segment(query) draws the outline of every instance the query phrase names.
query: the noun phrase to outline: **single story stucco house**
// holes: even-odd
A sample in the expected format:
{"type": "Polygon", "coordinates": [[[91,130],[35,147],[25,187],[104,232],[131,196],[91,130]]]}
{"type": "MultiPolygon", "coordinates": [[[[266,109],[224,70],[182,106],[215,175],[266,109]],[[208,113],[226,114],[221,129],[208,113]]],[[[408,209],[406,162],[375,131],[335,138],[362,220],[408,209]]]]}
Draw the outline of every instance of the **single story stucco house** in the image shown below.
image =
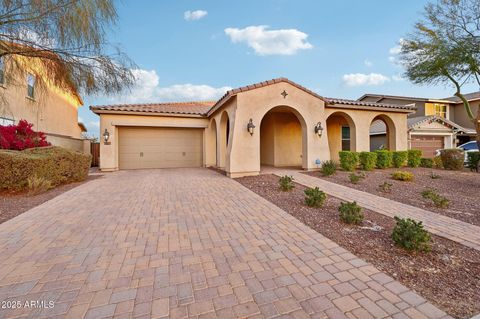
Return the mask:
{"type": "Polygon", "coordinates": [[[415,106],[358,101],[323,97],[285,78],[278,78],[228,91],[220,100],[213,102],[191,102],[90,106],[91,110],[100,116],[100,127],[102,138],[100,156],[100,170],[105,171],[128,169],[185,167],[217,167],[225,171],[232,178],[259,174],[262,165],[281,167],[300,167],[306,170],[317,169],[321,162],[332,159],[338,160],[338,152],[342,150],[370,151],[370,125],[380,119],[388,127],[387,148],[391,150],[406,150],[408,146],[407,137],[407,115],[415,111],[415,106]]]}

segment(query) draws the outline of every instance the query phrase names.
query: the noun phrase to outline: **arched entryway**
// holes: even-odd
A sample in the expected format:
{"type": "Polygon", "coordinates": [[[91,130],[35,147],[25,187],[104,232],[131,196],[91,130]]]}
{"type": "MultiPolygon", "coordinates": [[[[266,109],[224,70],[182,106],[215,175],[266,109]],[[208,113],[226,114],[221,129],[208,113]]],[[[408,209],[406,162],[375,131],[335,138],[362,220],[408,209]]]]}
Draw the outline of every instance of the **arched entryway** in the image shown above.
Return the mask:
{"type": "Polygon", "coordinates": [[[220,120],[219,129],[219,137],[217,141],[217,166],[223,169],[226,167],[226,162],[227,152],[230,136],[230,122],[228,112],[224,111],[221,116],[220,120]]]}
{"type": "Polygon", "coordinates": [[[207,166],[218,166],[217,159],[217,124],[215,119],[213,118],[210,122],[209,129],[208,127],[207,134],[207,147],[206,152],[207,166]]]}
{"type": "Polygon", "coordinates": [[[287,167],[303,167],[303,158],[306,158],[306,145],[305,122],[302,116],[291,107],[283,106],[279,106],[273,108],[266,113],[263,117],[260,124],[260,164],[264,166],[287,167]]]}
{"type": "Polygon", "coordinates": [[[356,151],[356,127],[354,122],[352,118],[347,114],[343,112],[334,112],[327,118],[326,122],[328,137],[329,146],[331,159],[338,161],[339,159],[339,151],[356,151]]]}
{"type": "Polygon", "coordinates": [[[395,125],[392,119],[386,115],[382,114],[374,117],[370,124],[370,151],[373,151],[381,149],[392,150],[392,151],[396,150],[396,135],[395,125]]]}

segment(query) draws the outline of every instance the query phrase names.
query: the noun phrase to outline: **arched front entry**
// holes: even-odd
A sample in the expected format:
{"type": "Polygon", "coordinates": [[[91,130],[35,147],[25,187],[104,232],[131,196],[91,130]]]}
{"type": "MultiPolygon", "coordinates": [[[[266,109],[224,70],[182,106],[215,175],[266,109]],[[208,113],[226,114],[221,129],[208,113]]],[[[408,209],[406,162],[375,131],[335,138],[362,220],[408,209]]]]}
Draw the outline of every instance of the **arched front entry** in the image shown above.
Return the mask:
{"type": "Polygon", "coordinates": [[[226,161],[228,145],[230,136],[230,122],[228,112],[224,111],[221,116],[220,120],[219,129],[219,138],[217,141],[217,166],[220,168],[225,169],[226,165],[226,161]]]}
{"type": "Polygon", "coordinates": [[[384,114],[376,115],[371,121],[370,126],[370,151],[374,151],[380,149],[384,149],[394,151],[397,149],[396,144],[396,130],[395,125],[392,119],[388,116],[384,114]]]}
{"type": "Polygon", "coordinates": [[[343,112],[334,112],[327,118],[326,123],[328,136],[328,140],[330,152],[331,159],[337,161],[339,160],[339,151],[356,151],[356,126],[352,118],[347,114],[343,112]]]}
{"type": "Polygon", "coordinates": [[[217,124],[215,119],[213,118],[210,122],[209,126],[206,132],[207,144],[206,142],[207,147],[206,152],[206,165],[209,166],[218,166],[217,159],[217,124]]]}
{"type": "Polygon", "coordinates": [[[303,118],[297,111],[290,107],[284,106],[278,106],[269,110],[263,117],[260,124],[260,164],[265,166],[286,167],[304,167],[303,159],[307,157],[306,150],[306,141],[305,122],[303,118]]]}

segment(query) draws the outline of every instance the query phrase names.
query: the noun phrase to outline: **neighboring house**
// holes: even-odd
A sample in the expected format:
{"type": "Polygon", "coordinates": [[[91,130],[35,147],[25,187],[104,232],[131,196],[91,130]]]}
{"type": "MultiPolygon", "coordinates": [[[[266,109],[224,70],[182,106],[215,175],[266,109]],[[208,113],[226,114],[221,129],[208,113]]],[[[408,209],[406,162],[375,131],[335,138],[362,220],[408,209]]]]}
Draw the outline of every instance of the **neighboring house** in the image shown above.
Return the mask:
{"type": "Polygon", "coordinates": [[[318,168],[321,162],[331,159],[338,160],[338,152],[342,150],[365,151],[370,150],[370,124],[380,119],[389,127],[388,147],[393,150],[406,150],[408,146],[407,135],[407,115],[416,111],[414,106],[382,103],[356,101],[323,97],[285,78],[279,78],[228,91],[221,99],[215,102],[192,102],[90,106],[91,110],[100,116],[101,139],[100,168],[105,171],[125,169],[215,166],[225,171],[228,176],[235,177],[259,174],[262,164],[281,167],[294,166],[309,170],[318,168]]]}
{"type": "Polygon", "coordinates": [[[84,103],[74,89],[69,91],[63,90],[51,84],[47,79],[43,79],[41,89],[39,85],[39,79],[33,74],[40,74],[39,67],[32,62],[32,72],[21,71],[17,68],[11,59],[0,58],[0,125],[16,124],[23,119],[34,125],[33,130],[45,132],[47,136],[47,140],[54,145],[61,146],[78,151],[89,152],[87,143],[82,138],[82,133],[86,131],[85,125],[78,122],[78,108],[84,103]]]}
{"type": "MultiPolygon", "coordinates": [[[[371,94],[365,94],[357,101],[368,102],[384,103],[415,106],[416,111],[408,116],[408,142],[409,148],[422,150],[425,157],[435,157],[435,150],[446,148],[451,148],[474,139],[476,133],[473,123],[469,120],[462,102],[456,97],[452,97],[441,99],[419,98],[413,97],[371,94]]],[[[386,138],[388,131],[384,123],[380,121],[373,123],[370,129],[371,143],[370,142],[371,150],[382,148],[386,143],[386,138]]],[[[475,115],[480,103],[480,92],[465,95],[471,104],[475,115]]]]}

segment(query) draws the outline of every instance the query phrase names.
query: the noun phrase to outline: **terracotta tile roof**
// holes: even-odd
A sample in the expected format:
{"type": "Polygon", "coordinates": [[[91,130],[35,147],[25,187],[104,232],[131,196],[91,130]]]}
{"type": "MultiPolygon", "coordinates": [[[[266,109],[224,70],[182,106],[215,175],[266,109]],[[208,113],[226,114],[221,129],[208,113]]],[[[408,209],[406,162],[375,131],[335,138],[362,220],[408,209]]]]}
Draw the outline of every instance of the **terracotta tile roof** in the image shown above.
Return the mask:
{"type": "Polygon", "coordinates": [[[326,98],[327,101],[329,101],[329,104],[341,104],[345,105],[362,106],[372,107],[387,108],[401,109],[410,110],[415,110],[416,106],[413,104],[404,105],[398,104],[391,104],[372,102],[353,100],[344,99],[332,98],[326,98]]]}
{"type": "Polygon", "coordinates": [[[102,113],[102,111],[125,112],[154,113],[171,114],[199,115],[204,116],[215,103],[212,101],[202,102],[195,101],[191,102],[179,102],[159,103],[137,104],[109,105],[90,106],[90,109],[96,114],[102,113]]]}

